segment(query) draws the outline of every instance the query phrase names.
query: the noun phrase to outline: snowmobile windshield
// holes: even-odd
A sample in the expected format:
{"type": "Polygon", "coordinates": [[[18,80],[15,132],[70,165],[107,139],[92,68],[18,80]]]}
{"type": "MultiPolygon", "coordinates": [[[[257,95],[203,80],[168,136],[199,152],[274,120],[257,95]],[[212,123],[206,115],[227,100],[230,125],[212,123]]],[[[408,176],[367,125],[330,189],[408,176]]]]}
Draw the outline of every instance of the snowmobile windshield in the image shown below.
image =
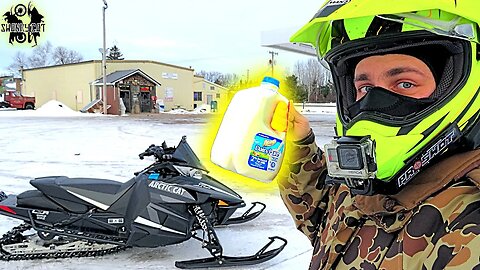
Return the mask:
{"type": "Polygon", "coordinates": [[[186,163],[188,166],[202,170],[208,173],[208,171],[201,162],[192,149],[186,141],[186,140],[182,139],[176,148],[174,153],[173,154],[173,158],[181,163],[186,163]]]}

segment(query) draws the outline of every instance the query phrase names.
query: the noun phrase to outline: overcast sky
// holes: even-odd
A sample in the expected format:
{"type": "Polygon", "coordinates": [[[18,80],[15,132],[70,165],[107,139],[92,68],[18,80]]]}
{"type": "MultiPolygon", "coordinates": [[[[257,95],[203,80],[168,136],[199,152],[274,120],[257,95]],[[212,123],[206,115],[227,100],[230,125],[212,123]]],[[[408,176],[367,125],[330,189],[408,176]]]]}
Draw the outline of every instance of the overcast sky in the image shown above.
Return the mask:
{"type": "MultiPolygon", "coordinates": [[[[293,0],[245,0],[239,1],[217,0],[191,1],[185,0],[158,1],[148,0],[107,0],[108,6],[106,17],[107,26],[107,47],[117,44],[126,59],[137,60],[153,60],[193,68],[197,71],[204,70],[225,72],[246,73],[246,69],[267,67],[270,48],[261,47],[261,32],[304,25],[320,7],[319,1],[293,0]]],[[[76,50],[82,54],[85,60],[102,59],[98,50],[102,45],[102,0],[31,0],[41,14],[45,16],[45,32],[38,38],[39,44],[49,41],[55,46],[62,46],[76,50]]],[[[33,50],[29,45],[8,44],[8,33],[0,33],[0,70],[4,70],[12,61],[13,55],[20,50],[28,54],[33,50]]],[[[304,56],[288,52],[278,51],[278,65],[292,68],[296,61],[308,59],[304,56]]],[[[28,5],[28,1],[18,0],[0,0],[0,11],[2,15],[18,4],[28,5]]],[[[2,16],[1,23],[5,22],[2,16]]]]}

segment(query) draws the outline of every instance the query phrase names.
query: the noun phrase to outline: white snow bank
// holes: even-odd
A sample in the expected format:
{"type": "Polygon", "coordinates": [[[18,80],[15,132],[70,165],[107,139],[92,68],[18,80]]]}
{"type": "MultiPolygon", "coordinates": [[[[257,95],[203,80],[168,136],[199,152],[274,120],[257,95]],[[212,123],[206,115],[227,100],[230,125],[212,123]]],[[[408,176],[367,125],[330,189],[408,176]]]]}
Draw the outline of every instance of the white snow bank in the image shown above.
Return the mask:
{"type": "Polygon", "coordinates": [[[68,116],[81,114],[83,113],[73,111],[73,110],[66,105],[58,101],[54,100],[50,100],[42,106],[41,107],[37,109],[36,113],[39,114],[46,115],[59,116],[59,115],[63,116],[67,115],[68,116]]]}
{"type": "Polygon", "coordinates": [[[309,103],[305,104],[297,103],[294,105],[297,111],[298,111],[303,114],[336,114],[336,104],[334,103],[309,103]]]}
{"type": "MultiPolygon", "coordinates": [[[[308,104],[295,103],[294,105],[297,110],[298,111],[303,114],[336,114],[336,103],[306,103],[308,104]]],[[[179,108],[177,109],[173,109],[164,113],[173,114],[200,114],[211,113],[210,107],[206,104],[202,104],[195,109],[191,111],[179,108]]]]}
{"type": "Polygon", "coordinates": [[[16,83],[9,83],[5,84],[5,87],[11,89],[16,89],[16,83]]]}
{"type": "Polygon", "coordinates": [[[188,111],[184,109],[179,108],[177,109],[173,109],[164,113],[175,114],[201,114],[210,113],[210,108],[208,105],[204,104],[200,105],[202,106],[199,106],[193,110],[192,111],[188,111]]]}
{"type": "Polygon", "coordinates": [[[199,113],[209,113],[211,112],[210,107],[210,106],[206,104],[203,104],[194,109],[194,112],[199,113]]]}
{"type": "Polygon", "coordinates": [[[35,110],[10,110],[0,111],[0,117],[60,117],[82,117],[97,116],[102,114],[97,114],[83,113],[75,111],[70,108],[66,105],[58,101],[54,100],[50,100],[39,108],[35,110]]]}

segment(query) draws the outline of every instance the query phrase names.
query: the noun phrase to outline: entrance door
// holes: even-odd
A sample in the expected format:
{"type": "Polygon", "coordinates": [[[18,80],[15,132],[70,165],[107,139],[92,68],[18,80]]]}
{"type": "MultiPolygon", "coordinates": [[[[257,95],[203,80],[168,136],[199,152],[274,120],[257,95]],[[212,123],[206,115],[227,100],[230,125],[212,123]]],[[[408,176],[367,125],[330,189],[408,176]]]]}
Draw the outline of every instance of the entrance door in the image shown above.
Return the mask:
{"type": "Polygon", "coordinates": [[[140,100],[141,112],[151,112],[152,109],[152,105],[150,92],[140,92],[139,98],[140,100]]]}
{"type": "Polygon", "coordinates": [[[213,96],[211,95],[207,95],[207,103],[205,104],[210,105],[211,105],[211,103],[213,100],[213,96]]]}
{"type": "Polygon", "coordinates": [[[120,93],[120,97],[123,101],[124,104],[126,108],[126,113],[130,113],[132,112],[131,95],[129,90],[121,90],[120,93]]]}

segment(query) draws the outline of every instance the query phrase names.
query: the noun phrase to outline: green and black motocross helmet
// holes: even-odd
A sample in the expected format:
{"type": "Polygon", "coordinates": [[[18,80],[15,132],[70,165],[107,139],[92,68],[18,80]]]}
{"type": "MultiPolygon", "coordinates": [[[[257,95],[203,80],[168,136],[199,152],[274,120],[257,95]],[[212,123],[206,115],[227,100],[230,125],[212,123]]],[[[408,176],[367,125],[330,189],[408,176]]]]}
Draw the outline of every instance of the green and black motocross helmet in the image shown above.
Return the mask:
{"type": "Polygon", "coordinates": [[[336,132],[339,137],[358,138],[368,138],[373,142],[375,163],[370,170],[376,172],[369,177],[374,187],[366,187],[356,193],[362,194],[387,193],[395,193],[437,157],[460,145],[465,149],[476,149],[480,142],[479,132],[480,86],[480,47],[479,42],[480,0],[330,0],[324,4],[311,21],[291,37],[291,42],[312,44],[322,61],[326,61],[331,71],[337,96],[337,109],[336,132]],[[354,81],[355,66],[365,57],[385,54],[405,54],[414,56],[424,61],[431,70],[436,82],[436,88],[431,96],[417,100],[386,91],[378,91],[367,99],[368,94],[357,102],[354,81]]]}

